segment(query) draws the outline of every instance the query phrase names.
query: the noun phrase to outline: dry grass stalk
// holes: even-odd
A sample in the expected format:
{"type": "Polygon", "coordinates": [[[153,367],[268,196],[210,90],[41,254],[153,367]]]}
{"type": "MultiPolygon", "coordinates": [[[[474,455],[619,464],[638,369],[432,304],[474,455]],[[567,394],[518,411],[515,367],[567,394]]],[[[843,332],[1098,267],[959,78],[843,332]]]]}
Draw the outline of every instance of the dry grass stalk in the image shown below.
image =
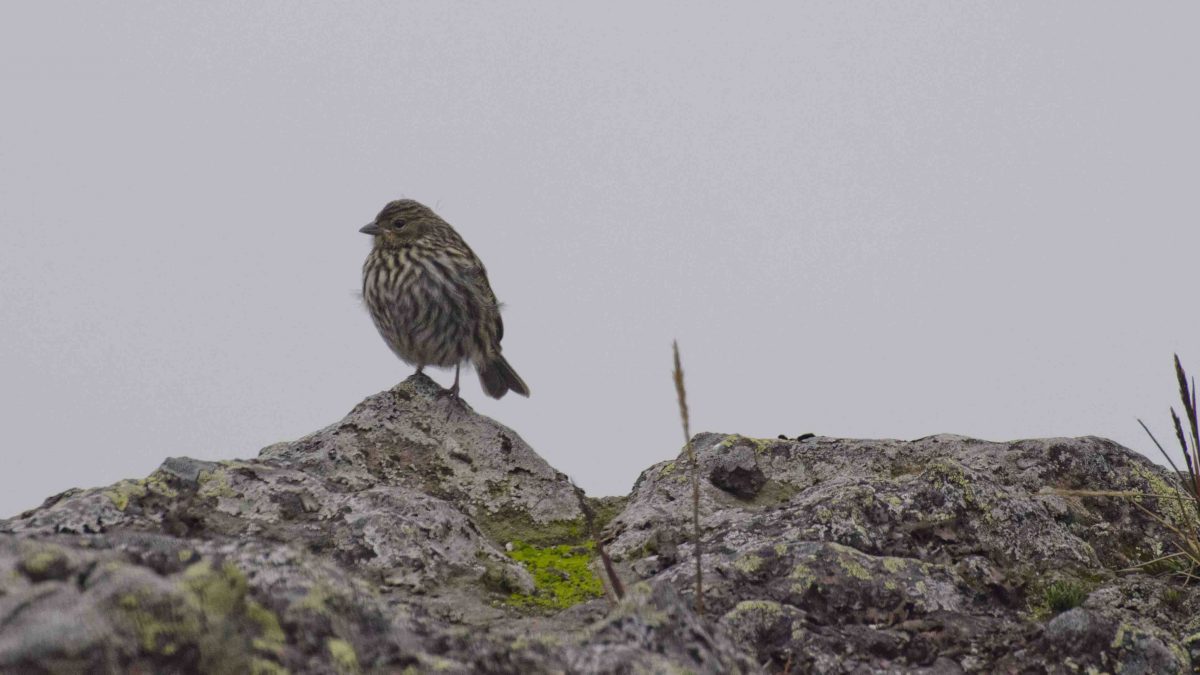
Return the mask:
{"type": "Polygon", "coordinates": [[[674,370],[673,377],[676,390],[686,447],[691,466],[693,541],[695,552],[696,578],[696,612],[702,616],[704,612],[704,604],[702,576],[701,536],[699,518],[699,467],[691,441],[689,414],[686,399],[686,390],[677,341],[673,342],[674,370]]]}
{"type": "Polygon", "coordinates": [[[1172,469],[1176,493],[1172,495],[1152,494],[1133,491],[1052,490],[1056,494],[1070,496],[1097,497],[1116,497],[1130,500],[1136,507],[1170,533],[1177,552],[1159,556],[1152,560],[1121,571],[1146,571],[1150,566],[1166,565],[1187,584],[1199,580],[1200,560],[1200,419],[1198,421],[1195,380],[1189,379],[1177,354],[1173,358],[1186,425],[1172,406],[1170,410],[1173,426],[1182,454],[1186,471],[1181,471],[1173,459],[1142,420],[1137,420],[1172,469]],[[1167,519],[1162,502],[1179,501],[1179,517],[1167,519]],[[1149,500],[1156,505],[1154,509],[1148,508],[1142,500],[1149,500]]]}

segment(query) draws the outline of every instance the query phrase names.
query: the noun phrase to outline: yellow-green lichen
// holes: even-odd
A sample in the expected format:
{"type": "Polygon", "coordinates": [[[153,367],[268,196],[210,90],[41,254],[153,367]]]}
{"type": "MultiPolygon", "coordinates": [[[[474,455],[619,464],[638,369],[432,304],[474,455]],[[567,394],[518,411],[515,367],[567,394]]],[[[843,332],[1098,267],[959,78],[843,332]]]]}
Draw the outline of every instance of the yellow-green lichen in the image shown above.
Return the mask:
{"type": "Polygon", "coordinates": [[[750,614],[758,614],[770,620],[782,614],[782,604],[773,601],[759,600],[746,600],[740,602],[726,614],[726,618],[735,618],[750,614]]]}
{"type": "Polygon", "coordinates": [[[882,559],[882,564],[885,570],[890,573],[895,574],[907,569],[908,561],[902,558],[888,556],[882,559]]]}
{"type": "Polygon", "coordinates": [[[1145,467],[1136,464],[1131,467],[1132,473],[1146,482],[1151,492],[1158,499],[1154,499],[1151,508],[1175,527],[1193,529],[1200,527],[1200,523],[1196,522],[1197,515],[1193,509],[1184,507],[1187,503],[1187,497],[1177,488],[1169,484],[1158,474],[1145,467]]]}
{"type": "Polygon", "coordinates": [[[201,471],[197,479],[199,486],[197,494],[202,497],[230,498],[236,496],[229,479],[227,469],[221,468],[210,471],[201,471]]]}
{"type": "Polygon", "coordinates": [[[331,638],[325,643],[336,672],[340,675],[356,675],[361,672],[361,669],[355,649],[348,641],[337,638],[331,638]]]}
{"type": "Polygon", "coordinates": [[[874,578],[867,569],[856,558],[856,554],[851,552],[853,550],[843,547],[838,547],[838,562],[843,569],[851,576],[863,580],[870,580],[874,578]]]}
{"type": "Polygon", "coordinates": [[[139,481],[149,492],[171,498],[178,497],[178,491],[171,487],[168,481],[169,474],[161,470],[157,470],[145,478],[139,481]]]}
{"type": "Polygon", "coordinates": [[[181,575],[174,590],[148,587],[120,595],[115,602],[115,607],[136,636],[143,652],[148,654],[173,655],[186,645],[194,645],[200,656],[200,668],[203,672],[280,674],[288,672],[273,659],[282,654],[286,638],[277,616],[249,596],[247,578],[230,562],[217,568],[205,560],[189,566],[181,575]]]}
{"type": "Polygon", "coordinates": [[[57,546],[49,545],[35,545],[29,552],[24,555],[19,564],[21,571],[32,578],[46,578],[56,571],[65,572],[68,565],[66,552],[57,546]]]}
{"type": "Polygon", "coordinates": [[[281,655],[287,638],[276,615],[265,607],[253,600],[246,599],[246,614],[249,619],[258,626],[260,631],[259,636],[252,639],[252,644],[257,650],[277,655],[281,655]]]}
{"type": "Polygon", "coordinates": [[[1140,632],[1134,627],[1125,622],[1121,622],[1118,627],[1115,635],[1110,647],[1113,649],[1118,649],[1124,647],[1133,647],[1140,636],[1140,632]]]}
{"type": "Polygon", "coordinates": [[[509,595],[509,603],[517,606],[562,609],[603,595],[603,584],[589,566],[594,554],[592,545],[580,546],[563,545],[544,547],[539,547],[515,541],[513,548],[508,555],[523,565],[532,575],[535,585],[535,592],[531,594],[513,593],[509,595]]]}
{"type": "Polygon", "coordinates": [[[254,656],[251,661],[251,667],[250,671],[251,675],[289,675],[290,671],[281,665],[272,661],[254,656]]]}
{"type": "Polygon", "coordinates": [[[758,571],[762,566],[764,562],[763,558],[754,554],[749,554],[740,558],[733,563],[733,567],[746,574],[752,574],[758,571]]]}
{"type": "Polygon", "coordinates": [[[811,569],[804,565],[797,565],[793,570],[789,577],[793,582],[792,587],[793,592],[800,594],[804,593],[815,584],[816,579],[816,575],[811,569]]]}
{"type": "Polygon", "coordinates": [[[328,615],[330,611],[328,605],[329,600],[333,598],[332,590],[328,585],[321,583],[317,583],[312,586],[303,598],[293,604],[293,607],[298,610],[308,611],[314,614],[323,616],[328,615]]]}
{"type": "Polygon", "coordinates": [[[139,481],[126,479],[114,484],[104,491],[104,495],[109,499],[118,510],[123,511],[127,508],[132,498],[133,499],[144,497],[148,492],[147,488],[139,481]]]}
{"type": "Polygon", "coordinates": [[[117,509],[123,511],[127,509],[131,501],[144,498],[152,494],[160,495],[171,499],[178,495],[177,491],[171,487],[167,481],[167,474],[161,471],[156,471],[147,477],[137,480],[128,479],[119,481],[102,492],[113,504],[117,509]]]}

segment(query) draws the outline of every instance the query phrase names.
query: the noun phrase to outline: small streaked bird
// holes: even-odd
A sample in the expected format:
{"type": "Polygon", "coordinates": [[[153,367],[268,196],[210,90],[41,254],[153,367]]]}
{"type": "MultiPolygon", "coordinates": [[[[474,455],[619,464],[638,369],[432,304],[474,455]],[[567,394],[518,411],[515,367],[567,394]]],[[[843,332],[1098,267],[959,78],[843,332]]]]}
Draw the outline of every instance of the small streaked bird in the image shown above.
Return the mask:
{"type": "Polygon", "coordinates": [[[408,198],[389,202],[373,221],[359,230],[374,237],[374,245],[363,266],[363,299],[379,332],[395,355],[421,372],[425,366],[455,367],[455,381],[448,393],[457,399],[459,390],[459,370],[463,362],[470,361],[477,370],[484,391],[493,398],[502,398],[509,390],[528,397],[529,389],[500,352],[503,327],[499,307],[488,281],[484,265],[450,224],[424,205],[408,198]]]}

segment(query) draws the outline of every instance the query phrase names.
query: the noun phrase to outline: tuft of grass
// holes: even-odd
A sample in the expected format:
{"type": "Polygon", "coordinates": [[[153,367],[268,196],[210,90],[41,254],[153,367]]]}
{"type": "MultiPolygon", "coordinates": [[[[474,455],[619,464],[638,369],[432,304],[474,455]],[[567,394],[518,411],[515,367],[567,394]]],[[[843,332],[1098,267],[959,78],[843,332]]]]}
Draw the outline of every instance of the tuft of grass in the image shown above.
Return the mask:
{"type": "Polygon", "coordinates": [[[1184,600],[1183,592],[1176,588],[1166,588],[1161,593],[1160,598],[1164,605],[1170,609],[1177,610],[1182,607],[1184,600]]]}
{"type": "Polygon", "coordinates": [[[1080,580],[1068,578],[1054,581],[1044,585],[1038,584],[1031,588],[1028,603],[1028,608],[1032,618],[1038,621],[1045,621],[1057,615],[1080,606],[1087,598],[1093,587],[1092,585],[1080,580]]]}
{"type": "Polygon", "coordinates": [[[676,391],[687,452],[691,466],[693,534],[696,573],[696,611],[702,617],[704,613],[704,602],[702,578],[702,565],[701,536],[699,518],[699,469],[697,459],[691,441],[689,414],[686,398],[686,390],[677,340],[673,344],[674,369],[673,376],[676,391]]]}
{"type": "Polygon", "coordinates": [[[1170,455],[1142,420],[1137,420],[1171,467],[1177,480],[1176,490],[1179,502],[1184,506],[1182,522],[1174,522],[1163,516],[1161,506],[1156,513],[1138,503],[1139,508],[1148,513],[1171,533],[1178,552],[1151,562],[1155,563],[1170,559],[1176,563],[1185,563],[1187,569],[1177,572],[1188,581],[1197,580],[1197,571],[1200,567],[1200,422],[1198,422],[1195,381],[1189,378],[1176,353],[1174,363],[1182,406],[1187,420],[1186,433],[1182,420],[1172,406],[1170,412],[1177,440],[1180,446],[1186,470],[1181,472],[1170,455]]]}
{"type": "Polygon", "coordinates": [[[1176,551],[1165,554],[1157,550],[1152,558],[1123,571],[1135,571],[1153,574],[1168,574],[1178,577],[1185,583],[1200,581],[1200,423],[1198,419],[1195,380],[1189,378],[1176,353],[1174,364],[1186,425],[1172,406],[1170,412],[1177,440],[1180,446],[1186,471],[1181,471],[1175,461],[1141,419],[1137,420],[1172,469],[1176,485],[1156,484],[1151,479],[1149,491],[1073,490],[1053,490],[1054,493],[1068,496],[1107,497],[1126,499],[1167,531],[1176,551]]]}
{"type": "Polygon", "coordinates": [[[1088,590],[1079,582],[1067,580],[1054,582],[1047,586],[1043,593],[1045,604],[1055,615],[1080,606],[1088,595],[1088,590]]]}

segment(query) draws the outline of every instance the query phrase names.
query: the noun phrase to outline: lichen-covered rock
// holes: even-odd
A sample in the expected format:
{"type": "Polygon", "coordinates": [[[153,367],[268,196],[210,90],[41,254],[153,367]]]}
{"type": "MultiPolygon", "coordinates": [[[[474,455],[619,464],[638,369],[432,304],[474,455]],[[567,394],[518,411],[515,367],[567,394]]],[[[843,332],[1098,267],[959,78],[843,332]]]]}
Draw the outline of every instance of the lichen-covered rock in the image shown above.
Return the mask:
{"type": "MultiPolygon", "coordinates": [[[[761,488],[748,498],[716,480],[700,481],[706,605],[768,668],[804,672],[1061,672],[1065,662],[1110,672],[1190,672],[1188,607],[1199,601],[1194,588],[1147,575],[1121,576],[1120,571],[1154,559],[1169,547],[1170,534],[1128,499],[1062,496],[1062,488],[1163,493],[1168,475],[1139,455],[1102,438],[1054,439],[996,443],[945,435],[909,442],[813,438],[793,442],[701,433],[693,441],[701,476],[729,475],[731,466],[759,468],[761,488]],[[1088,620],[1049,622],[1069,603],[1083,604],[1088,620]],[[1164,609],[1160,597],[1173,597],[1176,609],[1164,609]]],[[[691,489],[684,452],[642,473],[626,508],[609,525],[610,550],[630,573],[691,597],[694,586],[693,548],[690,537],[691,489]]],[[[1188,513],[1163,512],[1176,526],[1190,523],[1188,513]]]]}
{"type": "MultiPolygon", "coordinates": [[[[147,478],[61,494],[17,518],[0,521],[0,673],[674,673],[1190,672],[1200,660],[1200,594],[1196,587],[1127,569],[1170,551],[1170,532],[1128,499],[1066,496],[1062,489],[1129,490],[1167,495],[1169,476],[1129,450],[1095,437],[994,443],[941,435],[911,442],[806,438],[790,442],[701,433],[694,439],[701,495],[705,612],[696,612],[689,462],[684,455],[645,470],[628,498],[588,499],[509,430],[445,396],[429,379],[418,375],[362,402],[343,421],[292,443],[273,445],[251,460],[215,462],[172,457],[147,478]],[[605,599],[587,518],[601,528],[630,592],[621,603],[605,599]]],[[[1175,501],[1157,499],[1155,505],[1174,527],[1197,526],[1175,501]]]]}
{"type": "Polygon", "coordinates": [[[125,480],[106,488],[67,491],[0,527],[0,673],[15,668],[83,669],[200,672],[347,672],[400,666],[447,665],[452,659],[422,645],[443,630],[525,618],[512,598],[543,597],[528,569],[504,551],[507,541],[583,544],[583,500],[565,476],[553,470],[513,432],[444,396],[428,378],[416,375],[392,390],[367,398],[344,421],[293,443],[269,447],[254,460],[213,462],[172,457],[146,479],[125,480]]]}

